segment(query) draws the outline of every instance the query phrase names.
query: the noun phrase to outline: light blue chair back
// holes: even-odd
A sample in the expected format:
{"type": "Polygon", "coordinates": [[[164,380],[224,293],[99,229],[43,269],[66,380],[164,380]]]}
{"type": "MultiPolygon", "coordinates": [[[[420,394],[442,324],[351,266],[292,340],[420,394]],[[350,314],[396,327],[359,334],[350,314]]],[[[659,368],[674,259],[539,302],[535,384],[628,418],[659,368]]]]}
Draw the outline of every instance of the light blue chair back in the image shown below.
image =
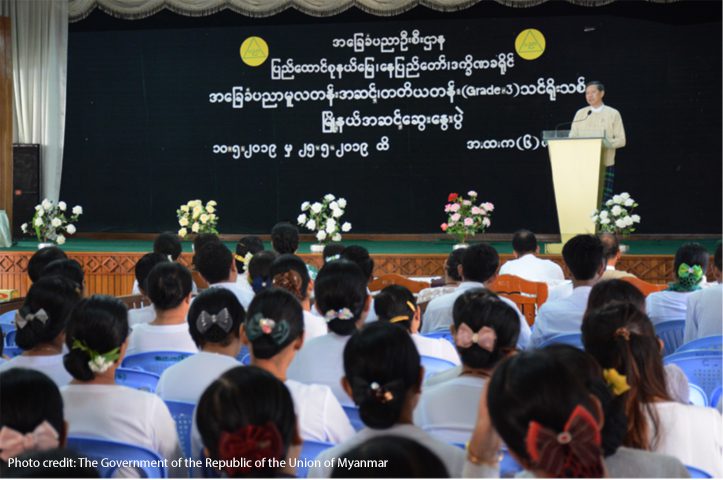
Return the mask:
{"type": "Polygon", "coordinates": [[[709,399],[717,387],[721,386],[722,381],[721,376],[722,352],[710,352],[706,355],[691,354],[694,352],[682,352],[664,358],[664,363],[668,364],[673,363],[682,369],[691,384],[695,384],[703,390],[709,399]]]}
{"type": "Polygon", "coordinates": [[[720,385],[714,389],[714,390],[710,396],[710,400],[709,405],[714,408],[718,408],[718,404],[721,398],[721,396],[723,389],[720,385]]]}
{"type": "Polygon", "coordinates": [[[154,373],[160,376],[166,369],[193,354],[188,352],[168,351],[154,351],[152,352],[146,352],[137,354],[129,355],[123,360],[121,366],[125,368],[136,369],[140,369],[145,371],[154,373]]]}
{"type": "Polygon", "coordinates": [[[12,325],[12,329],[8,330],[5,334],[3,352],[3,354],[10,358],[21,355],[23,353],[23,349],[22,349],[16,345],[15,336],[16,338],[16,331],[12,325]]]}
{"type": "Polygon", "coordinates": [[[450,331],[448,330],[443,330],[439,331],[432,332],[426,333],[421,335],[428,338],[439,339],[444,339],[448,341],[454,346],[454,340],[450,331]]]}
{"type": "Polygon", "coordinates": [[[181,447],[186,458],[192,458],[191,451],[191,434],[193,422],[193,415],[195,404],[184,402],[171,401],[167,400],[165,402],[175,422],[179,440],[181,447]]]}
{"type": "Polygon", "coordinates": [[[664,343],[663,355],[669,355],[676,351],[683,343],[685,324],[685,320],[672,320],[655,324],[655,330],[657,335],[664,343]]]}
{"type": "Polygon", "coordinates": [[[421,355],[421,363],[425,370],[425,379],[431,376],[436,374],[450,369],[456,367],[452,362],[438,358],[421,355]]]}
{"type": "Polygon", "coordinates": [[[360,417],[359,410],[357,406],[349,406],[341,405],[350,422],[355,431],[359,431],[366,427],[365,426],[360,417]]]}
{"type": "Polygon", "coordinates": [[[249,350],[247,346],[243,345],[239,353],[236,357],[236,358],[239,362],[243,363],[243,359],[248,355],[249,355],[249,350]]]}
{"type": "Polygon", "coordinates": [[[713,476],[703,470],[699,469],[695,467],[689,466],[686,465],[686,469],[687,469],[690,475],[690,478],[713,478],[713,476]]]}
{"type": "Polygon", "coordinates": [[[561,344],[570,345],[575,347],[579,349],[583,349],[581,333],[571,333],[569,334],[561,334],[553,336],[549,338],[541,343],[540,348],[555,344],[561,344]]]}
{"type": "MultiPolygon", "coordinates": [[[[299,460],[307,460],[312,461],[322,452],[334,446],[334,444],[323,442],[304,440],[300,453],[299,460]]],[[[308,467],[303,466],[302,462],[296,469],[296,476],[299,478],[306,478],[308,474],[308,467]]]]}
{"type": "Polygon", "coordinates": [[[689,386],[689,403],[693,405],[700,406],[708,406],[708,399],[706,393],[701,388],[694,384],[690,383],[689,386]]]}
{"type": "Polygon", "coordinates": [[[152,393],[155,393],[158,381],[159,381],[159,375],[147,371],[124,368],[117,368],[115,375],[115,380],[117,384],[131,388],[152,393]]]}
{"type": "Polygon", "coordinates": [[[12,329],[15,329],[14,320],[17,310],[11,310],[0,314],[0,327],[2,328],[3,332],[7,332],[8,327],[12,327],[12,329]]]}
{"type": "Polygon", "coordinates": [[[682,345],[674,352],[676,353],[694,350],[708,350],[719,351],[723,350],[723,336],[719,335],[714,335],[696,339],[682,345]]]}
{"type": "MultiPolygon", "coordinates": [[[[131,476],[145,478],[167,478],[167,471],[163,466],[161,456],[149,449],[126,443],[94,438],[78,437],[70,436],[67,440],[67,446],[84,456],[98,461],[98,469],[102,478],[112,478],[119,468],[114,466],[102,466],[101,459],[122,461],[135,460],[142,466],[132,468],[136,471],[131,476]]],[[[122,467],[123,472],[127,477],[126,467],[122,467]]]]}

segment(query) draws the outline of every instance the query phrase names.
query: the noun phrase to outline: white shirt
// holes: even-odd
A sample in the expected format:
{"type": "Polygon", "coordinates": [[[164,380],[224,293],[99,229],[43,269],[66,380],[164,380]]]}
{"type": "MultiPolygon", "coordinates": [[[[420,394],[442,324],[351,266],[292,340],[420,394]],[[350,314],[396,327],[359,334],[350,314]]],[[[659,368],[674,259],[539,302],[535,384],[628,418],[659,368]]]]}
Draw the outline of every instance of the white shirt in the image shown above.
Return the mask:
{"type": "Polygon", "coordinates": [[[304,341],[306,342],[314,338],[324,335],[328,333],[328,328],[325,319],[305,310],[303,311],[304,327],[304,341]]]}
{"type": "Polygon", "coordinates": [[[161,376],[156,389],[156,394],[161,397],[164,401],[169,400],[196,404],[207,387],[229,369],[242,365],[235,358],[221,354],[201,351],[196,354],[188,357],[166,369],[161,376]]]}
{"type": "Polygon", "coordinates": [[[537,258],[533,253],[528,253],[516,259],[509,260],[502,265],[499,271],[499,275],[514,275],[530,281],[541,282],[548,282],[556,284],[564,280],[564,276],[562,268],[556,263],[550,260],[537,258]]]}
{"type": "Polygon", "coordinates": [[[720,413],[713,408],[693,406],[674,402],[660,402],[653,404],[657,412],[660,423],[660,430],[657,444],[653,446],[652,451],[666,454],[676,457],[685,465],[691,466],[704,470],[715,478],[723,477],[723,420],[720,413]]]}
{"type": "Polygon", "coordinates": [[[132,330],[136,325],[145,323],[146,324],[151,322],[156,318],[155,309],[152,305],[148,305],[140,308],[130,309],[128,311],[128,320],[129,326],[132,330]]]}
{"type": "Polygon", "coordinates": [[[566,280],[549,289],[548,293],[548,297],[545,303],[569,297],[573,291],[573,286],[571,280],[566,280]]]}
{"type": "Polygon", "coordinates": [[[481,394],[486,381],[483,377],[468,375],[462,375],[423,390],[414,413],[414,423],[432,435],[448,443],[464,443],[469,440],[476,421],[481,394]]]}
{"type": "MultiPolygon", "coordinates": [[[[346,452],[369,439],[374,437],[391,435],[404,437],[416,441],[436,454],[445,466],[451,478],[460,477],[465,463],[465,452],[459,448],[436,439],[416,426],[409,424],[398,424],[386,429],[377,429],[365,428],[357,433],[349,440],[324,451],[316,458],[321,460],[320,467],[311,467],[308,474],[308,478],[329,478],[334,467],[324,467],[324,461],[343,456],[346,452]]],[[[379,474],[383,476],[383,470],[379,474]]]]}
{"type": "Polygon", "coordinates": [[[426,288],[420,291],[417,295],[417,305],[422,304],[430,301],[435,298],[446,294],[451,293],[457,288],[457,285],[444,285],[439,287],[432,287],[426,288]]]}
{"type": "Polygon", "coordinates": [[[665,321],[676,320],[683,320],[686,318],[687,306],[687,299],[693,292],[660,291],[649,294],[646,298],[646,311],[653,324],[657,324],[665,321]]]}
{"type": "Polygon", "coordinates": [[[342,405],[352,406],[355,404],[342,388],[340,379],[344,376],[343,357],[343,350],[350,336],[342,336],[330,331],[328,334],[312,339],[298,351],[287,372],[287,378],[308,384],[319,384],[328,386],[342,405]]]}
{"type": "MultiPolygon", "coordinates": [[[[444,330],[448,330],[453,321],[452,313],[454,304],[458,297],[468,290],[478,288],[485,288],[483,283],[468,281],[463,281],[452,293],[435,298],[430,301],[424,314],[423,319],[421,333],[427,333],[444,330]]],[[[529,343],[531,333],[530,328],[525,318],[520,312],[515,303],[504,297],[499,298],[512,307],[519,317],[520,323],[520,332],[517,345],[520,349],[526,348],[529,343]]]]}
{"type": "Polygon", "coordinates": [[[723,283],[716,283],[707,288],[691,293],[687,298],[686,319],[685,328],[684,343],[700,338],[713,335],[719,335],[723,334],[723,283]]]}
{"type": "Polygon", "coordinates": [[[59,388],[71,382],[74,378],[67,371],[64,366],[63,361],[64,353],[54,355],[45,355],[39,356],[19,355],[1,364],[0,365],[0,373],[13,368],[25,368],[39,371],[47,375],[59,388]]]}
{"type": "Polygon", "coordinates": [[[135,327],[130,336],[129,343],[126,355],[130,355],[150,351],[175,351],[196,353],[198,350],[190,335],[189,328],[187,322],[182,324],[164,325],[140,324],[135,327]]]}
{"type": "Polygon", "coordinates": [[[320,441],[337,444],[347,440],[353,436],[355,432],[349,420],[338,401],[328,386],[316,384],[305,384],[289,379],[285,383],[291,394],[297,416],[301,437],[306,440],[320,441]]]}
{"type": "Polygon", "coordinates": [[[550,302],[550,301],[545,302],[539,310],[535,320],[531,340],[531,345],[538,348],[542,342],[556,335],[581,332],[582,318],[586,309],[587,303],[592,287],[590,286],[581,286],[573,289],[572,294],[565,298],[550,302]]]}
{"type": "Polygon", "coordinates": [[[244,311],[248,310],[249,305],[253,299],[254,295],[253,289],[242,288],[238,283],[234,282],[218,282],[220,283],[211,284],[208,288],[223,288],[228,290],[235,294],[237,298],[243,307],[244,311]]]}
{"type": "Polygon", "coordinates": [[[425,337],[419,334],[412,334],[411,337],[418,351],[419,355],[438,358],[451,362],[455,365],[459,365],[461,364],[458,352],[452,344],[445,339],[439,338],[431,338],[425,337]]]}
{"type": "Polygon", "coordinates": [[[64,405],[64,417],[68,423],[70,436],[87,436],[115,440],[151,449],[169,461],[169,476],[187,476],[187,469],[182,467],[176,470],[170,467],[171,461],[183,457],[178,439],[175,423],[168,409],[161,399],[154,394],[118,385],[103,385],[71,384],[61,388],[64,405]]]}

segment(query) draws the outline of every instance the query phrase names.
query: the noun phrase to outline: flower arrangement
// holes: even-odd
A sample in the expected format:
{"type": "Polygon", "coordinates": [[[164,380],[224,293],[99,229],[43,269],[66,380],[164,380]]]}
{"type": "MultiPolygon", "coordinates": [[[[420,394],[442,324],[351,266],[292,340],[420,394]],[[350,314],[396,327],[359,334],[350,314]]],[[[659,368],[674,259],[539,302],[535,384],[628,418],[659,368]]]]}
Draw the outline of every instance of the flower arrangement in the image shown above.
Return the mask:
{"type": "Polygon", "coordinates": [[[342,224],[340,219],[345,212],[347,201],[343,198],[337,198],[330,193],[325,195],[320,202],[311,203],[307,201],[303,202],[301,206],[301,213],[297,218],[297,223],[301,226],[315,233],[316,238],[319,243],[323,244],[331,240],[337,242],[342,240],[341,232],[345,233],[350,231],[352,227],[351,223],[345,222],[342,224]]]}
{"type": "Polygon", "coordinates": [[[483,233],[491,224],[491,213],[494,209],[494,205],[489,202],[477,203],[477,192],[470,190],[467,194],[469,198],[465,198],[456,193],[450,193],[446,204],[444,210],[448,215],[447,221],[440,226],[443,231],[458,238],[459,242],[463,244],[468,236],[472,236],[478,233],[483,233]]]}
{"type": "Polygon", "coordinates": [[[591,217],[600,233],[612,233],[626,235],[635,231],[635,224],[640,223],[640,216],[631,212],[639,205],[626,191],[622,193],[614,195],[611,199],[607,200],[601,208],[594,211],[591,217]]]}
{"type": "Polygon", "coordinates": [[[191,200],[177,209],[177,216],[179,224],[181,227],[178,232],[179,237],[185,238],[189,233],[189,229],[191,233],[209,233],[218,234],[217,225],[219,218],[216,214],[216,210],[217,202],[213,200],[210,201],[204,206],[201,200],[191,200]]]}
{"type": "Polygon", "coordinates": [[[60,201],[56,204],[46,198],[40,204],[35,206],[35,213],[30,223],[25,223],[20,226],[23,233],[35,232],[38,242],[45,243],[52,242],[62,246],[66,241],[66,236],[76,233],[76,228],[74,224],[83,212],[83,208],[78,205],[74,206],[69,213],[66,202],[60,201]]]}

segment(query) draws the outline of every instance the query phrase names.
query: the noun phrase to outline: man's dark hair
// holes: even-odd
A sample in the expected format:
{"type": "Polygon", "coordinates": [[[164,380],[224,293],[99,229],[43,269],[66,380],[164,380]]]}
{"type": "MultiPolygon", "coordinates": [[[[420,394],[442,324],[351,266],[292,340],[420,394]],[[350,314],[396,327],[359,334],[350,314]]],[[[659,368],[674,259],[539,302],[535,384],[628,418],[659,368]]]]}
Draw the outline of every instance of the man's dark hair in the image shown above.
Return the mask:
{"type": "Polygon", "coordinates": [[[596,86],[597,88],[600,92],[604,92],[605,90],[604,84],[602,82],[595,80],[594,80],[586,83],[586,88],[589,86],[596,86]]]}
{"type": "Polygon", "coordinates": [[[40,277],[40,274],[47,265],[55,260],[64,259],[68,258],[65,252],[57,246],[52,246],[43,248],[35,252],[31,257],[28,263],[28,275],[32,282],[37,282],[40,277]]]}
{"type": "Polygon", "coordinates": [[[198,271],[209,284],[214,284],[228,280],[231,270],[233,261],[233,257],[226,245],[220,242],[210,242],[203,246],[195,255],[195,266],[198,271]]]}
{"type": "Polygon", "coordinates": [[[536,236],[531,230],[521,229],[514,233],[512,241],[513,250],[519,255],[536,252],[538,246],[536,236]]]}
{"type": "Polygon", "coordinates": [[[179,236],[174,232],[163,232],[156,237],[153,244],[153,252],[165,255],[170,256],[172,261],[176,261],[182,252],[182,246],[179,236]]]}
{"type": "Polygon", "coordinates": [[[462,261],[463,276],[465,281],[473,281],[483,283],[490,279],[496,272],[499,265],[499,256],[497,251],[491,245],[484,243],[480,243],[467,248],[464,254],[462,261]]]}
{"type": "Polygon", "coordinates": [[[297,228],[289,222],[280,222],[273,226],[271,233],[272,246],[275,251],[280,254],[294,254],[298,248],[299,242],[299,233],[297,228]]]}
{"type": "Polygon", "coordinates": [[[565,262],[575,280],[582,281],[592,280],[601,267],[604,260],[602,243],[598,237],[593,235],[577,235],[571,239],[564,245],[562,253],[565,262]]]}

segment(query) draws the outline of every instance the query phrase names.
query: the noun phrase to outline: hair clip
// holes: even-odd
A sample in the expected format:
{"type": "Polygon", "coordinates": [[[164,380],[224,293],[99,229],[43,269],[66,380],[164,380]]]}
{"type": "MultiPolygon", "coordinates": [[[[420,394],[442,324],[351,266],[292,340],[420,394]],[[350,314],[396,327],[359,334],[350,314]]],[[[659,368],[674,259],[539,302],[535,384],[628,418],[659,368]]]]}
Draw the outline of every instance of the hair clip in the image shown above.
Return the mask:
{"type": "Polygon", "coordinates": [[[251,252],[247,252],[245,256],[242,256],[236,253],[233,254],[234,259],[239,262],[241,262],[244,266],[243,271],[241,272],[245,273],[248,271],[248,267],[250,262],[253,257],[253,255],[251,252]]]}
{"type": "Polygon", "coordinates": [[[416,307],[411,301],[407,301],[406,304],[415,315],[416,313],[416,307]]]}
{"type": "Polygon", "coordinates": [[[206,333],[213,325],[219,326],[225,333],[229,333],[233,325],[233,320],[227,308],[225,307],[216,314],[211,314],[205,311],[201,311],[196,321],[196,329],[202,334],[206,333]]]}
{"type": "Polygon", "coordinates": [[[329,322],[335,319],[345,320],[349,320],[354,319],[354,315],[352,311],[348,308],[345,307],[338,310],[332,310],[334,309],[327,310],[323,317],[329,322]]]}
{"type": "Polygon", "coordinates": [[[625,327],[621,327],[617,329],[616,329],[614,333],[614,337],[621,337],[628,341],[630,340],[630,336],[631,334],[629,330],[625,327]]]}
{"type": "Polygon", "coordinates": [[[227,465],[223,469],[230,478],[240,474],[248,475],[256,469],[255,465],[260,464],[262,459],[276,459],[282,456],[284,448],[282,437],[276,425],[271,422],[261,425],[246,424],[233,432],[222,431],[219,438],[218,451],[219,457],[227,465]],[[248,462],[241,462],[237,459],[248,459],[248,462]]]}
{"type": "Polygon", "coordinates": [[[401,316],[396,316],[391,318],[389,321],[391,323],[396,323],[410,320],[409,316],[405,315],[399,315],[401,316]]]}
{"type": "Polygon", "coordinates": [[[612,393],[617,396],[621,395],[631,389],[630,385],[627,383],[627,379],[625,375],[620,374],[616,369],[612,368],[608,369],[603,369],[603,376],[606,382],[612,393]]]}
{"type": "Polygon", "coordinates": [[[291,270],[275,275],[272,280],[273,285],[293,293],[299,300],[303,299],[301,288],[303,281],[301,276],[298,272],[291,270]]]}
{"type": "Polygon", "coordinates": [[[59,434],[51,424],[45,419],[31,432],[24,434],[4,425],[0,431],[0,459],[6,462],[10,459],[18,456],[27,451],[38,450],[47,450],[55,448],[59,446],[59,434]]]}
{"type": "Polygon", "coordinates": [[[276,345],[280,345],[286,341],[290,334],[290,330],[289,323],[285,320],[276,321],[272,319],[263,317],[262,313],[257,313],[251,318],[247,320],[245,328],[248,339],[252,342],[264,335],[269,335],[276,345]]]}
{"type": "Polygon", "coordinates": [[[337,254],[326,257],[325,258],[325,263],[328,263],[332,261],[341,259],[341,255],[340,254],[337,254]]]}
{"type": "Polygon", "coordinates": [[[16,312],[14,321],[18,330],[23,328],[30,322],[34,320],[39,320],[44,326],[49,319],[47,312],[42,308],[33,313],[28,313],[24,315],[20,313],[20,309],[16,312]]]}
{"type": "Polygon", "coordinates": [[[491,328],[486,326],[481,328],[478,332],[474,332],[466,323],[461,323],[457,330],[455,338],[455,344],[459,347],[464,348],[468,348],[475,344],[486,351],[493,352],[496,341],[496,332],[491,328]]]}
{"type": "Polygon", "coordinates": [[[109,369],[120,357],[120,348],[117,347],[110,351],[102,354],[92,349],[84,342],[78,339],[74,339],[71,349],[76,350],[80,350],[88,354],[90,358],[88,365],[91,371],[97,373],[103,373],[109,369]]]}
{"type": "Polygon", "coordinates": [[[386,388],[382,386],[377,382],[371,382],[369,385],[369,389],[371,390],[375,397],[379,402],[383,404],[391,402],[394,398],[394,394],[386,388]]]}

